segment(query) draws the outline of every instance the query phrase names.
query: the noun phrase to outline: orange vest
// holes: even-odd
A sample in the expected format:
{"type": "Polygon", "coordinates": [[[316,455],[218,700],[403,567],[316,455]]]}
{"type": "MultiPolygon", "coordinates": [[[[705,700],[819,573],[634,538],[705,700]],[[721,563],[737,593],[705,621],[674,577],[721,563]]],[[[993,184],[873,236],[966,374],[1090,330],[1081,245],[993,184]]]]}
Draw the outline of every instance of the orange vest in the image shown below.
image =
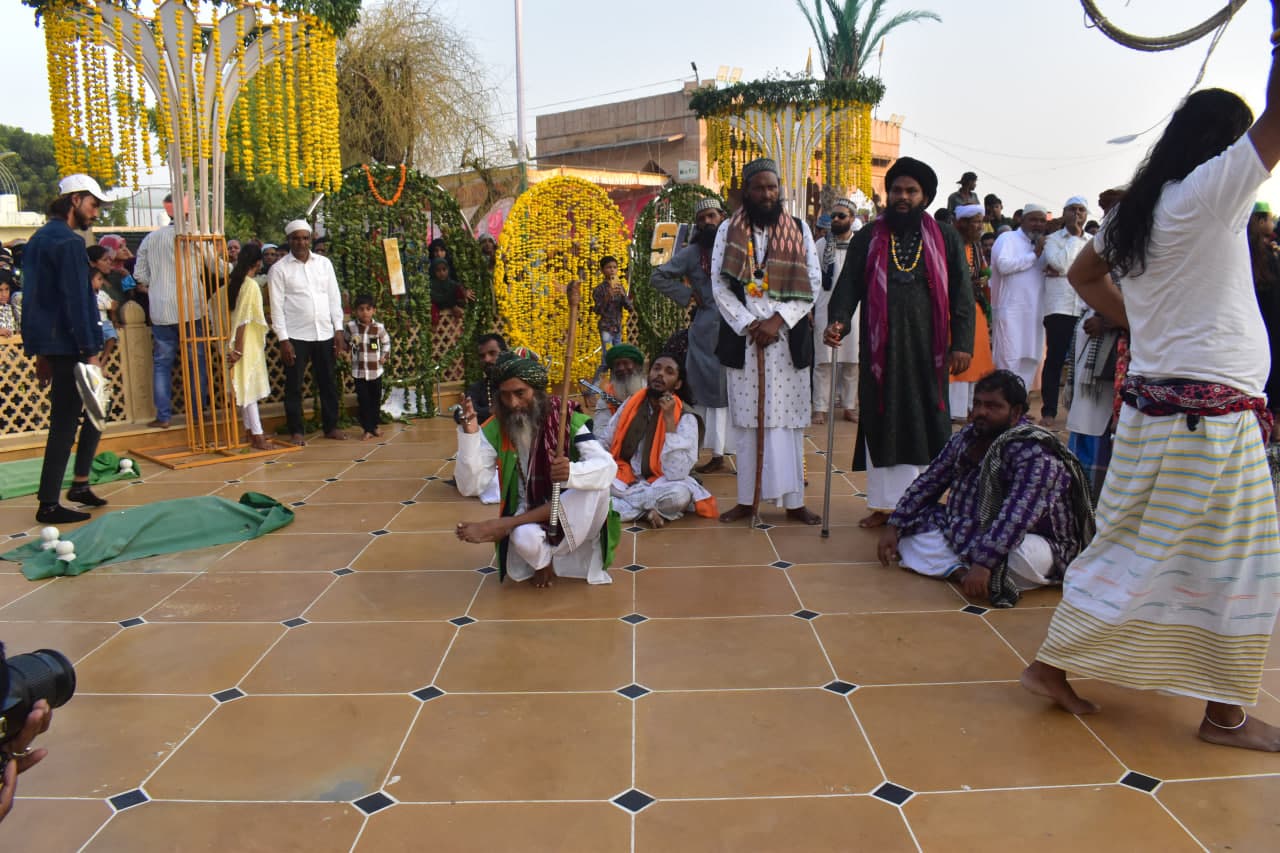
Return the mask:
{"type": "MultiPolygon", "coordinates": [[[[621,458],[622,443],[640,407],[647,403],[647,391],[642,391],[637,393],[624,403],[615,416],[613,440],[610,450],[617,464],[617,478],[628,486],[637,482],[637,474],[632,468],[630,460],[621,458]]],[[[666,429],[660,419],[650,449],[649,466],[654,475],[647,482],[652,482],[662,475],[661,456],[665,441],[666,429]]],[[[719,516],[714,496],[695,502],[695,511],[698,516],[713,518],[719,516]]],[[[674,413],[677,425],[682,417],[683,402],[676,396],[674,413]]]]}

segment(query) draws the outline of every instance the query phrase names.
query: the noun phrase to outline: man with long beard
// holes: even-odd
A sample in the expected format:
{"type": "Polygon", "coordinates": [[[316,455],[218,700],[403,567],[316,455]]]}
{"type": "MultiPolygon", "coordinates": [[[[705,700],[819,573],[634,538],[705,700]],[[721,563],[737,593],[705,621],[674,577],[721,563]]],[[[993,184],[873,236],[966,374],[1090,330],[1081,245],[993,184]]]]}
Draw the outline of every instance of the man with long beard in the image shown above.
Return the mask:
{"type": "Polygon", "coordinates": [[[724,523],[750,517],[755,509],[755,487],[758,449],[762,447],[760,500],[774,500],[784,507],[789,518],[816,525],[822,520],[803,506],[803,431],[810,423],[811,396],[808,376],[813,346],[809,314],[821,285],[819,261],[807,224],[783,213],[777,165],[770,159],[757,159],[743,167],[743,207],[719,227],[712,254],[710,278],[722,321],[716,352],[727,372],[733,448],[737,451],[737,506],[720,516],[724,523]],[[757,351],[764,351],[764,377],[760,377],[757,351]],[[758,402],[763,402],[764,422],[758,423],[758,402]]]}
{"type": "Polygon", "coordinates": [[[710,276],[712,251],[724,213],[719,198],[703,198],[695,205],[695,232],[690,244],[676,253],[669,261],[653,270],[650,281],[652,287],[681,306],[695,305],[695,312],[688,329],[688,350],[686,364],[693,406],[705,425],[703,444],[712,454],[709,461],[695,469],[700,473],[711,473],[723,469],[728,427],[728,397],[725,371],[715,353],[720,317],[713,295],[710,276]]]}
{"type": "Polygon", "coordinates": [[[618,515],[611,508],[609,488],[618,470],[613,458],[592,433],[589,416],[571,411],[565,447],[553,458],[560,422],[559,401],[545,392],[549,374],[538,361],[505,352],[493,369],[497,393],[493,417],[481,428],[469,400],[464,400],[455,471],[460,493],[476,497],[497,469],[502,502],[500,518],[481,522],[458,522],[456,537],[471,543],[495,542],[500,580],[509,575],[518,582],[532,578],[534,587],[550,587],[555,576],[581,578],[592,584],[611,583],[607,569],[620,534],[618,515]],[[550,528],[552,483],[564,483],[556,527],[550,528]]]}
{"type": "MultiPolygon", "coordinates": [[[[844,337],[839,348],[832,350],[815,340],[813,394],[813,424],[825,424],[830,403],[830,374],[833,369],[837,371],[836,391],[842,405],[844,420],[857,421],[858,359],[859,341],[856,310],[851,324],[852,332],[844,337]]],[[[834,204],[831,213],[830,233],[814,245],[821,260],[822,276],[822,289],[814,303],[815,336],[822,335],[828,324],[828,305],[835,282],[840,278],[853,234],[854,210],[851,200],[843,199],[834,204]]]]}
{"type": "MultiPolygon", "coordinates": [[[[646,387],[647,382],[644,370],[645,358],[643,352],[633,344],[621,343],[610,347],[604,355],[605,367],[608,371],[609,381],[602,389],[608,397],[618,401],[624,401],[646,387]]],[[[618,409],[617,404],[592,393],[584,393],[584,403],[587,408],[595,411],[598,417],[601,413],[613,413],[618,409]]]]}
{"type": "Polygon", "coordinates": [[[654,529],[680,517],[692,506],[698,515],[713,518],[717,515],[716,500],[691,474],[698,455],[701,428],[698,416],[692,410],[684,366],[674,355],[664,354],[654,359],[649,371],[647,388],[627,398],[614,417],[606,417],[597,426],[598,441],[608,448],[619,468],[611,489],[615,508],[624,523],[642,518],[654,529]]]}
{"type": "Polygon", "coordinates": [[[937,192],[937,173],[921,161],[906,157],[898,159],[887,173],[888,206],[872,225],[858,232],[851,243],[843,271],[832,295],[824,343],[835,348],[850,330],[854,312],[861,304],[860,417],[853,469],[867,471],[868,504],[873,513],[860,521],[862,527],[883,526],[909,485],[939,453],[950,438],[949,377],[966,371],[973,353],[975,301],[961,239],[953,228],[940,225],[925,211],[937,192]]]}

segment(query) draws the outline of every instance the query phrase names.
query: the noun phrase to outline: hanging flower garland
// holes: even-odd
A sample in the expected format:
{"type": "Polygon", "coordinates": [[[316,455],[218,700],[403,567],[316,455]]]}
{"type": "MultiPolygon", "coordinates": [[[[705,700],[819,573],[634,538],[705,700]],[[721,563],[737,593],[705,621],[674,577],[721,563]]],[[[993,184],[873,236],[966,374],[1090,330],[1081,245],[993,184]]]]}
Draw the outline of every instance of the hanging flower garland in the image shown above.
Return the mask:
{"type": "Polygon", "coordinates": [[[371,170],[367,164],[362,164],[361,168],[365,174],[370,191],[377,202],[388,207],[393,207],[399,202],[405,187],[407,172],[407,166],[403,162],[399,167],[400,171],[397,189],[389,200],[383,197],[378,190],[375,184],[371,170]]]}

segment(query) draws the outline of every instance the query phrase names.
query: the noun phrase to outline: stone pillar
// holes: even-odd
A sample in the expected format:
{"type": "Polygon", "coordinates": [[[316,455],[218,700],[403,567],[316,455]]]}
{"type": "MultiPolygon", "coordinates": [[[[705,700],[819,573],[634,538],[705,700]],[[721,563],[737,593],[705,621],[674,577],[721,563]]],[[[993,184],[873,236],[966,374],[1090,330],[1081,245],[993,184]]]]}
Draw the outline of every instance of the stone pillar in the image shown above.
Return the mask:
{"type": "Polygon", "coordinates": [[[138,303],[129,300],[121,306],[120,312],[123,322],[117,329],[119,337],[121,374],[119,378],[120,388],[124,395],[127,422],[132,423],[147,423],[155,417],[155,409],[152,379],[153,370],[152,347],[152,337],[150,327],[146,324],[145,313],[138,303]]]}

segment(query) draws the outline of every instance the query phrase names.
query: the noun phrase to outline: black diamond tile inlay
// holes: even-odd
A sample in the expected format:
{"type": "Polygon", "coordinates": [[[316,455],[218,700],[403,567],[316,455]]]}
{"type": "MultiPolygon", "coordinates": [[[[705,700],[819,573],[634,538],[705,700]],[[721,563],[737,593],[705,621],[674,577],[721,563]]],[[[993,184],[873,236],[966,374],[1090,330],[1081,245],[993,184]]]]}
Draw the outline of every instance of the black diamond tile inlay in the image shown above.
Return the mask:
{"type": "Polygon", "coordinates": [[[650,690],[638,684],[633,683],[616,691],[618,693],[629,699],[635,700],[650,693],[650,690]]]}
{"type": "Polygon", "coordinates": [[[365,459],[367,458],[358,458],[353,460],[355,464],[356,463],[362,463],[368,460],[365,459]]]}
{"type": "Polygon", "coordinates": [[[428,476],[424,478],[425,480],[429,482],[431,481],[435,481],[439,480],[439,476],[431,475],[433,476],[428,476]]]}
{"type": "Polygon", "coordinates": [[[266,465],[276,465],[278,460],[270,460],[264,463],[266,465]]]}
{"type": "Polygon", "coordinates": [[[298,508],[303,507],[307,505],[305,501],[295,501],[289,505],[294,508],[298,508]]]}
{"type": "Polygon", "coordinates": [[[28,535],[26,532],[20,532],[18,533],[10,534],[8,538],[14,540],[24,538],[28,535]]]}
{"type": "Polygon", "coordinates": [[[633,525],[626,528],[625,529],[626,532],[635,533],[643,532],[644,528],[639,526],[633,525]]]}
{"type": "Polygon", "coordinates": [[[354,573],[354,570],[349,568],[344,567],[333,571],[335,575],[340,577],[354,573]]]}
{"type": "Polygon", "coordinates": [[[241,481],[238,479],[229,479],[231,480],[226,480],[225,483],[229,485],[235,484],[239,484],[241,481]]]}
{"type": "Polygon", "coordinates": [[[836,680],[824,685],[824,689],[842,696],[850,693],[858,689],[858,686],[844,681],[836,680]]]}
{"type": "Polygon", "coordinates": [[[833,469],[833,473],[836,474],[845,474],[846,472],[845,470],[841,469],[833,469]]]}
{"type": "Polygon", "coordinates": [[[819,613],[805,609],[795,611],[792,615],[798,618],[807,620],[811,620],[820,615],[819,613]]]}
{"type": "Polygon", "coordinates": [[[451,623],[459,627],[467,626],[477,621],[473,618],[468,616],[461,616],[450,620],[451,623]]]}
{"type": "Polygon", "coordinates": [[[621,620],[630,624],[636,625],[648,620],[648,617],[638,613],[633,613],[620,618],[621,620]]]}
{"type": "Polygon", "coordinates": [[[982,615],[989,611],[988,609],[977,605],[968,605],[961,609],[963,612],[975,615],[982,615]]]}
{"type": "Polygon", "coordinates": [[[907,802],[915,794],[911,790],[889,782],[885,782],[874,791],[872,792],[872,796],[896,806],[900,806],[907,802]]]}
{"type": "Polygon", "coordinates": [[[783,560],[779,560],[772,563],[771,565],[776,568],[781,569],[787,569],[791,567],[793,563],[783,560]]]}
{"type": "Polygon", "coordinates": [[[332,483],[340,481],[339,480],[339,478],[326,478],[325,477],[324,482],[328,483],[332,483]]]}
{"type": "Polygon", "coordinates": [[[498,571],[495,567],[490,566],[487,566],[476,569],[475,571],[483,575],[486,575],[494,573],[498,571]]]}
{"type": "Polygon", "coordinates": [[[773,529],[774,525],[766,523],[761,523],[756,525],[755,524],[755,529],[765,531],[773,529]]]}
{"type": "Polygon", "coordinates": [[[404,506],[411,506],[416,505],[417,501],[410,499],[399,502],[404,506]]]}
{"type": "Polygon", "coordinates": [[[353,802],[353,805],[367,815],[371,815],[395,804],[395,801],[385,794],[381,792],[376,792],[353,802]]]}
{"type": "Polygon", "coordinates": [[[638,813],[655,802],[655,798],[643,792],[633,788],[613,798],[612,802],[631,813],[638,813]]]}
{"type": "Polygon", "coordinates": [[[237,688],[231,688],[226,690],[213,694],[213,698],[220,703],[224,703],[230,701],[241,698],[247,694],[237,688]]]}
{"type": "Polygon", "coordinates": [[[437,698],[444,695],[444,691],[432,685],[422,688],[410,694],[424,702],[437,698]]]}
{"type": "Polygon", "coordinates": [[[391,531],[384,529],[378,529],[380,530],[371,531],[371,535],[377,536],[386,535],[391,531]]]}
{"type": "Polygon", "coordinates": [[[144,624],[146,622],[141,618],[136,617],[118,622],[119,625],[124,628],[130,628],[135,626],[144,624]]]}
{"type": "Polygon", "coordinates": [[[646,569],[646,567],[641,564],[634,564],[634,563],[624,567],[625,571],[636,572],[646,569]]]}
{"type": "Polygon", "coordinates": [[[308,620],[301,617],[297,617],[284,621],[282,624],[287,627],[292,628],[308,624],[308,620]]]}
{"type": "Polygon", "coordinates": [[[1130,771],[1120,780],[1120,784],[1148,793],[1153,792],[1161,783],[1160,779],[1136,772],[1130,771]]]}
{"type": "Polygon", "coordinates": [[[121,811],[149,801],[147,794],[141,789],[136,789],[110,797],[108,801],[115,810],[121,811]]]}
{"type": "Polygon", "coordinates": [[[139,479],[140,480],[135,480],[130,482],[130,485],[141,485],[145,482],[143,480],[139,479]]]}

